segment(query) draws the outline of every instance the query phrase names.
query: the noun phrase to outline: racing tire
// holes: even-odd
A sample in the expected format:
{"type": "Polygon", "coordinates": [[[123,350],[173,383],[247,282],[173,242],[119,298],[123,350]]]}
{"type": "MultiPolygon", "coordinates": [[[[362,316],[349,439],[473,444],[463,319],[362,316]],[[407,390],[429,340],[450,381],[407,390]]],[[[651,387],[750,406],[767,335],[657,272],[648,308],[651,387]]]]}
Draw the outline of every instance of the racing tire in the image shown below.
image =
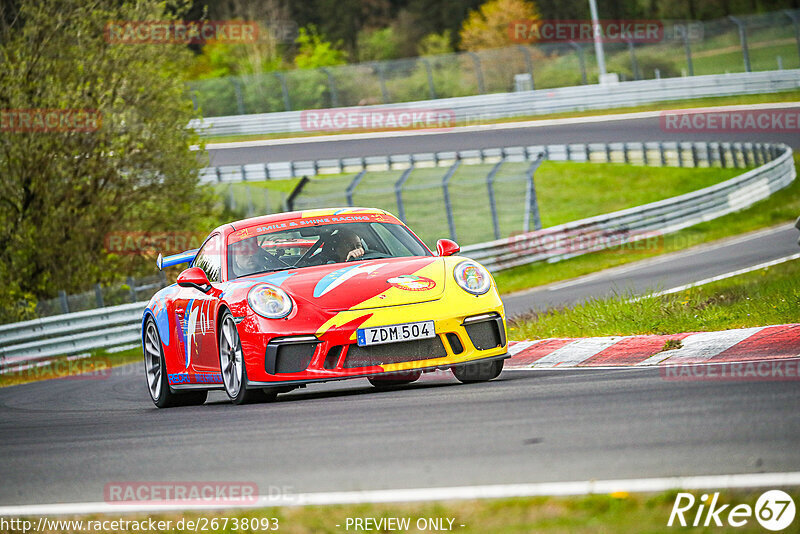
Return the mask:
{"type": "Polygon", "coordinates": [[[203,404],[207,397],[207,391],[176,392],[171,389],[168,383],[165,361],[159,333],[153,318],[149,317],[145,323],[143,335],[143,350],[146,379],[151,399],[158,408],[197,405],[203,404]]]}
{"type": "Polygon", "coordinates": [[[220,368],[225,391],[234,405],[239,405],[270,401],[276,398],[277,392],[261,389],[248,389],[249,382],[240,339],[237,328],[230,311],[226,309],[221,315],[219,334],[219,350],[220,368]]]}
{"type": "Polygon", "coordinates": [[[401,386],[411,384],[420,378],[422,373],[421,371],[408,371],[410,372],[395,373],[384,375],[369,377],[367,378],[374,387],[383,388],[401,386]]]}
{"type": "Polygon", "coordinates": [[[456,379],[463,383],[472,383],[489,381],[499,376],[503,369],[504,365],[504,360],[500,359],[486,362],[478,362],[465,364],[452,367],[452,371],[456,379]]]}

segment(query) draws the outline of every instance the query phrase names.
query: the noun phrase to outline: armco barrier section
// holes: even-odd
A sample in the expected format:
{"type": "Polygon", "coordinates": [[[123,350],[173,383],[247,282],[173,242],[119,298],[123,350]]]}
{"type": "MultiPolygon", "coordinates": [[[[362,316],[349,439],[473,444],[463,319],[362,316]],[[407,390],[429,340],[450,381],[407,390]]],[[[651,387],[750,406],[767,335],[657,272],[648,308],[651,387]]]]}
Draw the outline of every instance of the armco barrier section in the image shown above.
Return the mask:
{"type": "MultiPolygon", "coordinates": [[[[673,143],[671,151],[668,143],[617,143],[606,145],[552,145],[543,147],[541,152],[523,149],[512,152],[532,156],[543,152],[549,159],[600,162],[617,160],[646,163],[656,160],[661,164],[678,161],[696,166],[709,166],[716,161],[723,166],[738,167],[752,162],[759,166],[727,181],[690,193],[641,206],[526,233],[509,238],[463,247],[463,254],[481,262],[493,271],[543,260],[556,261],[585,253],[668,233],[745,208],[790,184],[796,177],[791,148],[782,144],[673,143]]],[[[142,313],[146,302],[62,315],[0,326],[0,371],[55,356],[135,343],[139,341],[142,313]]]]}
{"type": "MultiPolygon", "coordinates": [[[[669,78],[624,82],[600,85],[586,85],[535,91],[490,94],[391,104],[338,108],[337,111],[367,113],[371,110],[440,110],[452,114],[457,124],[480,124],[491,120],[562,112],[607,109],[697,98],[769,93],[797,89],[800,85],[800,69],[752,72],[669,78]]],[[[302,110],[259,114],[212,117],[190,122],[189,126],[196,129],[205,136],[253,135],[303,132],[302,110]]],[[[316,110],[322,114],[326,110],[316,110]]]]}

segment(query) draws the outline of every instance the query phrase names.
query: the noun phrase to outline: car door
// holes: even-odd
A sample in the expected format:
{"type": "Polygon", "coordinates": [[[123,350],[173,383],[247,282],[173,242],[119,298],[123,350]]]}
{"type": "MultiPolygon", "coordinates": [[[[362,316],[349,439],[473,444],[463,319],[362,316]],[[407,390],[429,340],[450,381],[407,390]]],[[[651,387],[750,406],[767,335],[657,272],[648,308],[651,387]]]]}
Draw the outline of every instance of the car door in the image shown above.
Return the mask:
{"type": "Polygon", "coordinates": [[[219,302],[217,296],[221,278],[221,238],[219,234],[214,234],[207,239],[192,262],[192,266],[202,268],[214,289],[207,293],[191,287],[182,287],[175,298],[177,319],[182,331],[183,362],[186,373],[197,375],[192,382],[207,383],[211,377],[203,376],[209,373],[219,373],[219,367],[216,334],[216,319],[219,302]]]}

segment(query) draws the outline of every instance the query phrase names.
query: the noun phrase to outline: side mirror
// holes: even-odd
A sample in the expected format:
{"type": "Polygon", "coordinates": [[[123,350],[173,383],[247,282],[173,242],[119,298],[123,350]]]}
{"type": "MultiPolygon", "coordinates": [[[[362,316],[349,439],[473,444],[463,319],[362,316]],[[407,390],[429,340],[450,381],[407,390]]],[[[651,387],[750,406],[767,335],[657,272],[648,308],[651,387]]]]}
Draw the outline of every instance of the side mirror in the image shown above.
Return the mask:
{"type": "Polygon", "coordinates": [[[452,240],[446,239],[439,239],[437,242],[437,253],[439,257],[450,256],[456,254],[460,252],[460,248],[458,244],[452,240]]]}
{"type": "Polygon", "coordinates": [[[178,285],[182,287],[192,287],[204,293],[208,293],[211,289],[210,283],[204,271],[198,267],[192,267],[181,272],[177,279],[178,285]]]}

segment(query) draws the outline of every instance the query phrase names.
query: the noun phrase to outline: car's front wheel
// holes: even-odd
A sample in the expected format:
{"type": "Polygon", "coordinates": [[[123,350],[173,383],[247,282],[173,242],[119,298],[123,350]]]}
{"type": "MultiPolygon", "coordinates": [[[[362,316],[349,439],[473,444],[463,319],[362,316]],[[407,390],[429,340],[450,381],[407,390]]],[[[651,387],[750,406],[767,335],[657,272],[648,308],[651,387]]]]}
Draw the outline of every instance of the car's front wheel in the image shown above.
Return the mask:
{"type": "Polygon", "coordinates": [[[219,344],[219,353],[220,367],[225,391],[233,403],[238,405],[259,402],[264,402],[275,399],[277,392],[260,389],[248,389],[249,382],[240,339],[236,325],[231,312],[225,309],[220,321],[219,344]]]}
{"type": "Polygon", "coordinates": [[[499,376],[503,369],[504,364],[504,360],[500,359],[498,360],[470,363],[454,366],[451,368],[456,379],[463,383],[468,383],[481,382],[491,380],[499,376]]]}
{"type": "Polygon", "coordinates": [[[149,317],[145,323],[143,339],[144,361],[148,388],[151,398],[156,406],[160,408],[195,405],[203,404],[207,397],[207,391],[174,392],[169,387],[163,349],[156,324],[152,317],[149,317]]]}

